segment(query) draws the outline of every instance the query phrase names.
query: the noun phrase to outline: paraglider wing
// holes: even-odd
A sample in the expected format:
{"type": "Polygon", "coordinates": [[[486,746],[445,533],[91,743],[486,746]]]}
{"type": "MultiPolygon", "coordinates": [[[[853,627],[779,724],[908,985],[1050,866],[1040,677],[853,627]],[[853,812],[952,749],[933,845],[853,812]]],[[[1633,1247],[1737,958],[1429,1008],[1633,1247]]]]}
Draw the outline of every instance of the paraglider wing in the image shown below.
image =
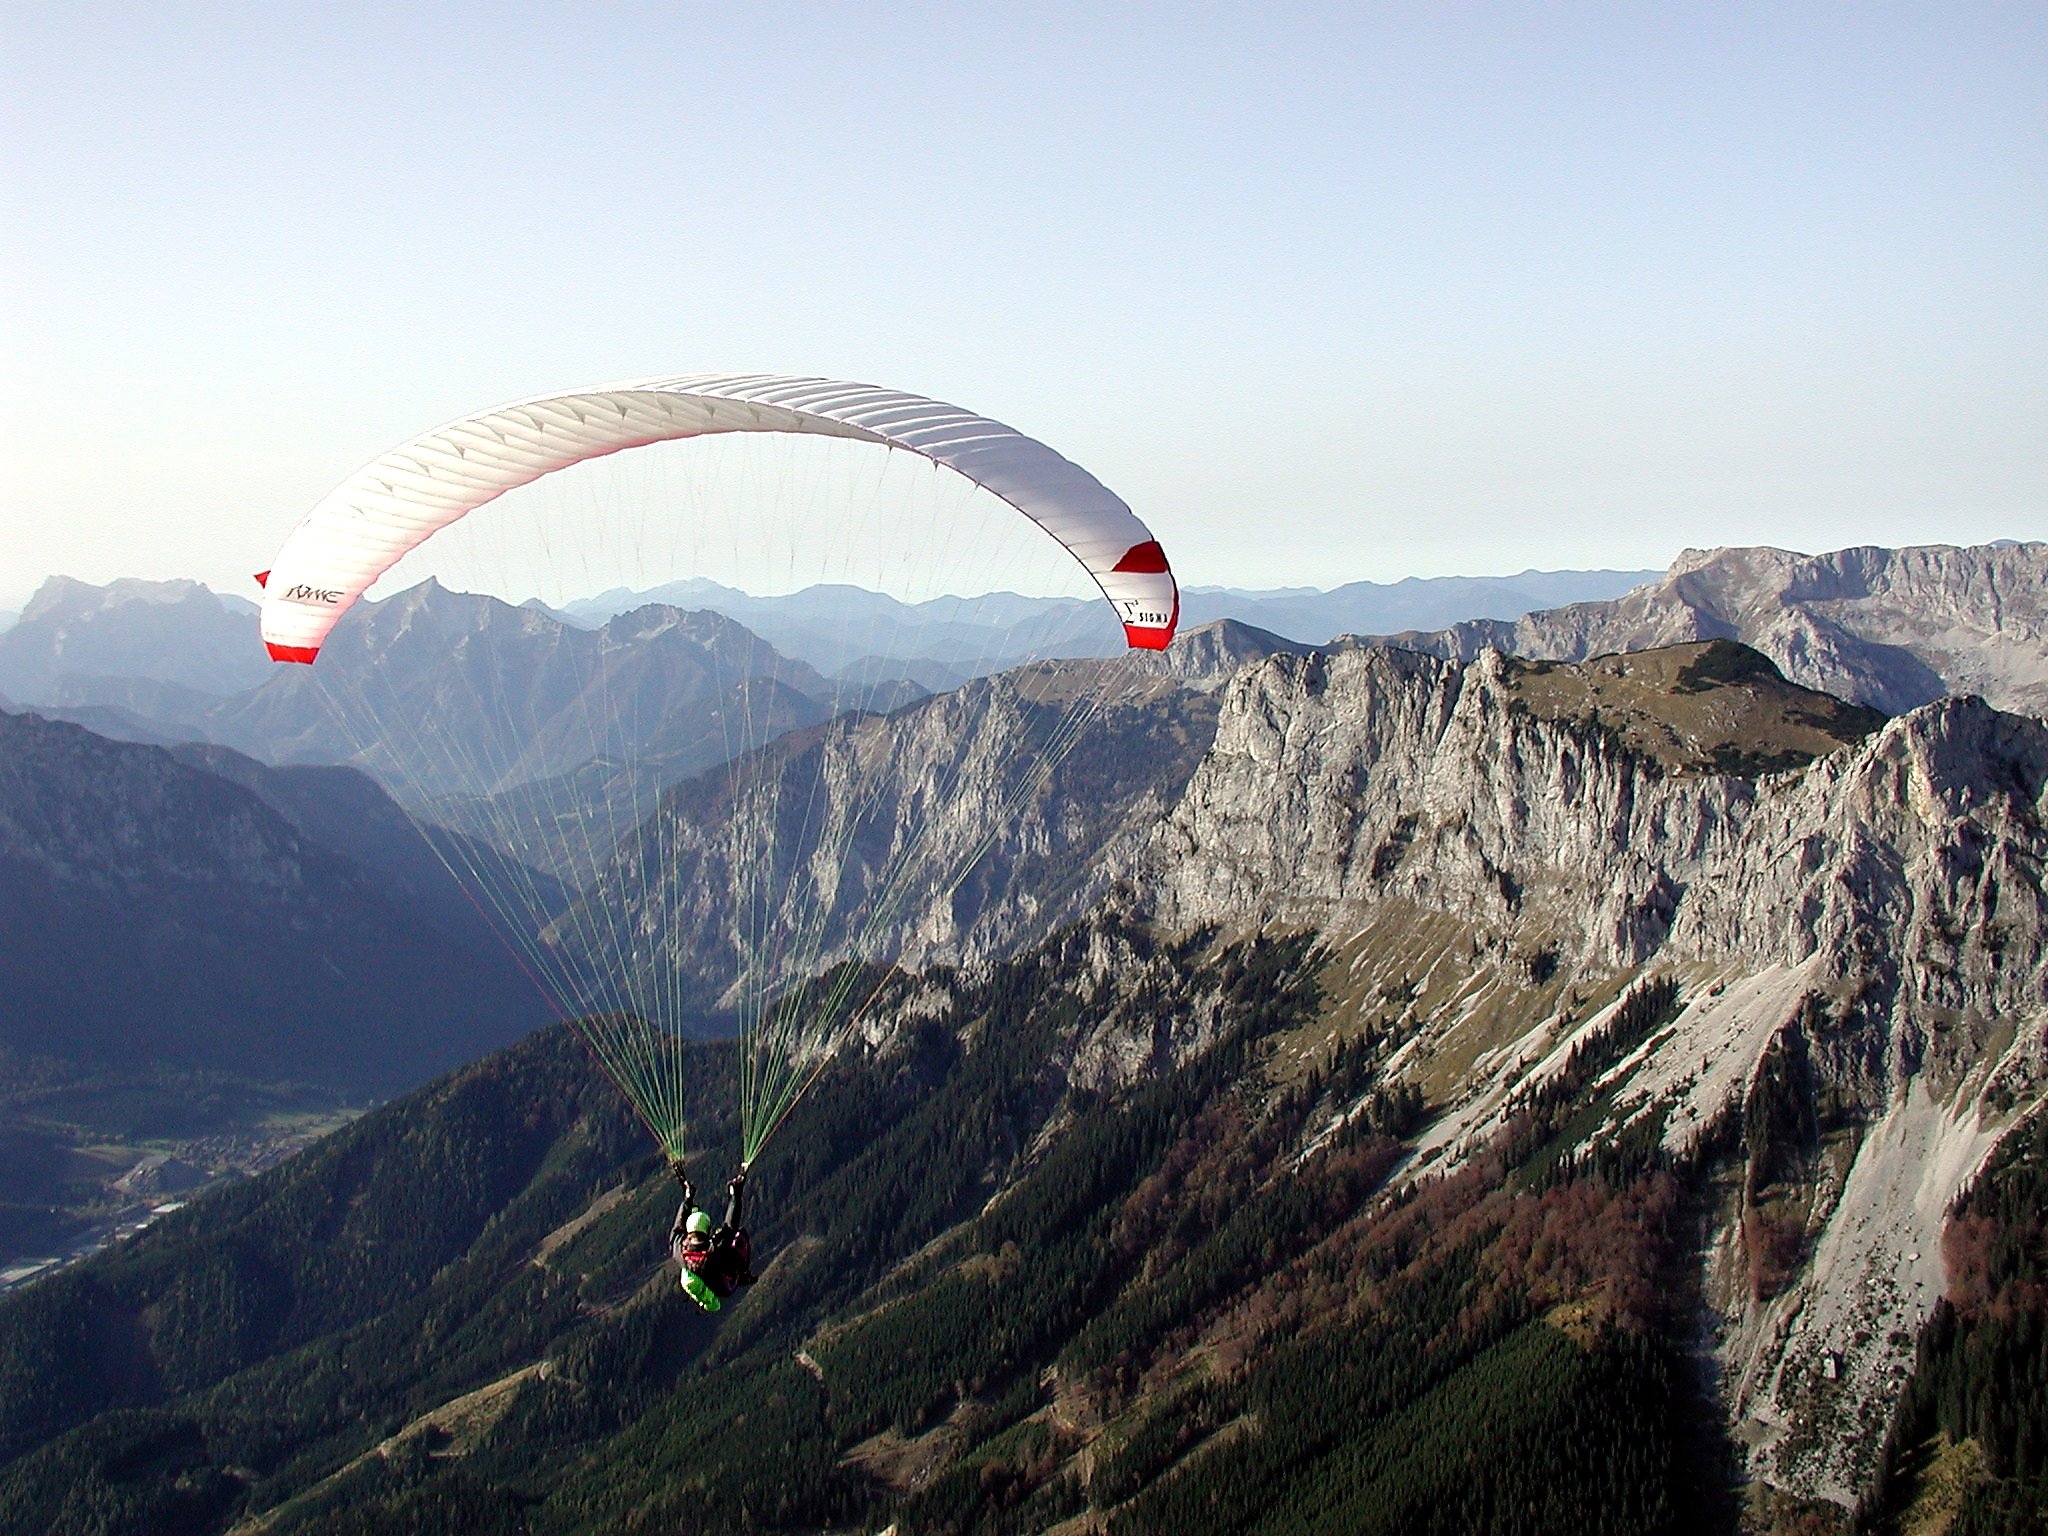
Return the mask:
{"type": "Polygon", "coordinates": [[[310,663],[340,616],[391,566],[433,534],[506,492],[573,464],[653,443],[721,433],[774,432],[822,435],[879,443],[919,454],[985,488],[1037,523],[1084,565],[1115,609],[1132,648],[1164,649],[1178,622],[1178,591],[1163,550],[1129,507],[1086,471],[1037,440],[957,407],[894,390],[812,378],[706,374],[659,378],[519,401],[449,423],[394,449],[357,471],[314,507],[290,534],[265,578],[260,630],[273,660],[310,663]]]}
{"type": "Polygon", "coordinates": [[[276,661],[312,663],[343,613],[416,548],[459,564],[464,542],[502,552],[522,510],[562,515],[561,548],[593,556],[634,555],[627,591],[698,574],[694,551],[667,567],[700,530],[674,499],[620,502],[622,520],[570,496],[581,476],[567,475],[440,542],[433,537],[501,496],[572,466],[649,445],[737,432],[812,435],[903,450],[949,473],[915,478],[960,492],[946,512],[891,523],[845,485],[799,485],[800,451],[762,455],[787,492],[746,535],[764,550],[802,526],[804,567],[823,562],[821,590],[859,574],[841,562],[873,553],[895,572],[969,570],[968,557],[991,560],[974,579],[1036,580],[1035,553],[1078,593],[1067,556],[1086,570],[1124,625],[1127,650],[1055,663],[1026,686],[994,680],[998,626],[963,671],[1001,725],[972,753],[914,731],[932,794],[887,795],[892,756],[854,747],[884,735],[885,713],[784,688],[746,646],[674,642],[677,675],[702,669],[704,709],[691,728],[724,748],[724,841],[698,846],[671,801],[641,798],[673,778],[672,741],[642,725],[632,651],[557,645],[561,690],[500,686],[525,678],[516,625],[465,628],[465,664],[436,670],[429,697],[329,665],[312,675],[331,725],[422,820],[422,836],[484,907],[676,1165],[684,1156],[687,1001],[705,981],[655,920],[689,856],[726,864],[708,913],[733,967],[710,1002],[737,1014],[742,1165],[750,1163],[853,1030],[918,903],[934,911],[1050,778],[1125,679],[1151,675],[1133,651],[1165,648],[1178,625],[1178,591],[1162,546],[1120,498],[1045,444],[953,405],[861,384],[765,375],[694,374],[549,394],[467,416],[403,443],[351,475],[297,523],[262,576],[261,635],[276,661]],[[780,697],[795,691],[808,707],[827,706],[833,731],[811,743],[821,763],[770,752],[780,697]],[[960,783],[980,796],[973,819],[937,815],[960,783]],[[562,874],[582,893],[566,912],[545,895],[562,874]],[[986,504],[983,491],[1014,508],[1054,542],[986,504]],[[456,837],[427,823],[438,816],[468,817],[456,837]]]}

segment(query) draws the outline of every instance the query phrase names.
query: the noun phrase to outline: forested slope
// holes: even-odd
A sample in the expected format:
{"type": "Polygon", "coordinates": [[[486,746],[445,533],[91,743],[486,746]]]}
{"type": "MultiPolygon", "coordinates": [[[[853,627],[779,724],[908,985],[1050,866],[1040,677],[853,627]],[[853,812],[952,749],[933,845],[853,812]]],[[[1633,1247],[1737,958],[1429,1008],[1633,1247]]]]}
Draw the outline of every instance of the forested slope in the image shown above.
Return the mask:
{"type": "MultiPolygon", "coordinates": [[[[33,1532],[818,1530],[1035,1531],[1087,1512],[1114,1531],[1674,1530],[1714,1527],[1727,1463],[1679,1348],[1694,1175],[1651,1151],[1594,1171],[1494,1162],[1419,1188],[1388,1184],[1428,1109],[1412,1093],[1376,1091],[1368,1053],[1326,1041],[1305,1074],[1286,1066],[1315,1034],[1324,956],[1309,939],[1166,942],[1108,917],[986,972],[896,981],[887,1046],[833,1070],[756,1178],[763,1280],[739,1305],[708,1319],[682,1300],[660,1252],[674,1189],[564,1031],[550,1031],[357,1123],[281,1170],[184,1210],[120,1249],[0,1304],[0,1522],[33,1532]],[[1072,1069],[1111,1041],[1128,1067],[1083,1087],[1072,1069]]],[[[721,1058],[706,1046],[698,1075],[708,1183],[733,1135],[721,1058]]]]}
{"type": "Polygon", "coordinates": [[[2048,1528],[2048,1115],[2038,1115],[2003,1146],[1992,1164],[1958,1203],[1944,1242],[1951,1286],[1922,1335],[1915,1373],[1892,1431],[1889,1483],[1871,1503],[1880,1531],[1896,1536],[1945,1527],[1945,1536],[2020,1536],[2048,1528]]]}

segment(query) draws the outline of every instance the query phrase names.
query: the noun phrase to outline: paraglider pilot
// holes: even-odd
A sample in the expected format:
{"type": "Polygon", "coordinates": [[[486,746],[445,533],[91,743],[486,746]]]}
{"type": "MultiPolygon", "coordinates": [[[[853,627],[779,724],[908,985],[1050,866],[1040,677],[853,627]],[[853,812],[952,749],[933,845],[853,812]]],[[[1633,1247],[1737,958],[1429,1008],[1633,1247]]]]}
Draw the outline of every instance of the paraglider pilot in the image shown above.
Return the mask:
{"type": "Polygon", "coordinates": [[[709,1213],[698,1208],[693,1187],[678,1163],[674,1168],[683,1196],[670,1235],[671,1254],[679,1263],[681,1288],[706,1312],[715,1312],[738,1288],[757,1279],[751,1269],[751,1242],[741,1214],[746,1172],[738,1172],[727,1184],[728,1201],[724,1222],[714,1227],[709,1213]]]}

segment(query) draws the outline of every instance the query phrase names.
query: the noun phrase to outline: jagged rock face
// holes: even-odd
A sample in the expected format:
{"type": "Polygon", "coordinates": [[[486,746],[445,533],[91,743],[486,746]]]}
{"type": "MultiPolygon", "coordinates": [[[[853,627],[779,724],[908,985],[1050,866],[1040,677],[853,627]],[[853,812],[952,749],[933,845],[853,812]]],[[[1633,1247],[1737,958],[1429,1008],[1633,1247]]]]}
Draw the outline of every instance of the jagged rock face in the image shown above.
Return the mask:
{"type": "Polygon", "coordinates": [[[1308,655],[1312,647],[1235,620],[1222,619],[1194,628],[1184,628],[1164,653],[1131,653],[1122,659],[1125,665],[1170,677],[1201,692],[1218,690],[1245,665],[1277,654],[1308,655]]]}
{"type": "Polygon", "coordinates": [[[1736,638],[1769,656],[1793,681],[1893,713],[1914,708],[1948,694],[1979,694],[2001,709],[2048,714],[2048,543],[1972,547],[1856,548],[1813,557],[1766,547],[1685,552],[1662,581],[1615,599],[1533,613],[1513,623],[1482,619],[1435,633],[1401,636],[1398,644],[1469,661],[1489,647],[1528,657],[1568,660],[1717,638],[1736,638]]]}
{"type": "Polygon", "coordinates": [[[1663,941],[1675,899],[1755,794],[1750,781],[1732,777],[1675,779],[1595,733],[1559,727],[1516,706],[1504,659],[1492,652],[1469,668],[1404,651],[1375,648],[1300,659],[1276,659],[1240,675],[1226,693],[1213,748],[1163,827],[1137,882],[1170,927],[1264,919],[1324,922],[1330,908],[1398,897],[1482,919],[1505,932],[1537,912],[1587,959],[1609,965],[1638,965],[1663,941]]]}
{"type": "Polygon", "coordinates": [[[1894,984],[1912,988],[1927,1006],[1962,1011],[1974,1006],[2005,1017],[2031,1001],[2044,956],[2039,864],[2048,767],[2048,734],[2038,722],[2001,713],[1975,699],[1947,699],[1891,723],[1859,749],[1820,760],[1803,773],[1769,780],[1751,808],[1742,837],[1721,849],[1676,927],[1674,943],[1705,958],[1739,957],[1762,963],[1799,964],[1816,955],[1865,956],[1894,984]]]}
{"type": "Polygon", "coordinates": [[[672,978],[694,1008],[733,1009],[745,986],[786,987],[843,958],[894,959],[913,966],[1000,954],[1085,910],[1174,799],[1209,741],[1215,697],[1152,666],[1112,662],[1050,663],[983,680],[887,717],[845,717],[675,787],[551,938],[570,947],[609,949],[625,934],[631,968],[672,978]],[[1080,719],[1098,688],[1106,690],[1100,716],[1056,762],[1043,754],[1064,721],[1080,719]]]}
{"type": "Polygon", "coordinates": [[[1369,648],[1325,657],[1276,657],[1241,673],[1224,691],[1214,746],[1138,861],[1132,882],[1165,928],[1314,925],[1332,944],[1333,1022],[1400,1041],[1383,1070],[1425,1086],[1443,1111],[1422,1139],[1416,1172],[1447,1171],[1501,1134],[1527,1093],[1613,1024],[1620,992],[1644,974],[1680,982],[1678,1013],[1602,1079],[1606,1120],[1579,1143],[1585,1149],[1646,1129],[1678,1157],[1705,1156],[1747,1114],[1744,1192],[1723,1214],[1710,1271],[1727,1399],[1756,1474],[1789,1492],[1851,1504],[1868,1481],[1919,1330],[1943,1284],[1939,1239],[1947,1207],[2001,1135],[2048,1087],[2048,943],[2042,886],[2048,859],[2048,727],[1970,699],[1942,699],[1798,769],[1751,777],[1677,771],[1617,746],[1609,730],[1516,707],[1515,662],[1489,652],[1470,665],[1369,648]],[[1790,1132],[1764,1109],[1791,1102],[1790,1132]]]}
{"type": "Polygon", "coordinates": [[[1307,649],[1232,620],[1184,633],[1167,652],[1029,665],[883,715],[844,715],[675,785],[589,881],[585,901],[550,929],[549,942],[584,975],[654,974],[686,1013],[742,1009],[747,990],[793,988],[840,959],[890,960],[913,966],[970,961],[1004,954],[1082,913],[1101,896],[1179,794],[1212,736],[1219,690],[1248,662],[1307,649]],[[1065,740],[1064,756],[1047,757],[1046,747],[1065,740]]]}

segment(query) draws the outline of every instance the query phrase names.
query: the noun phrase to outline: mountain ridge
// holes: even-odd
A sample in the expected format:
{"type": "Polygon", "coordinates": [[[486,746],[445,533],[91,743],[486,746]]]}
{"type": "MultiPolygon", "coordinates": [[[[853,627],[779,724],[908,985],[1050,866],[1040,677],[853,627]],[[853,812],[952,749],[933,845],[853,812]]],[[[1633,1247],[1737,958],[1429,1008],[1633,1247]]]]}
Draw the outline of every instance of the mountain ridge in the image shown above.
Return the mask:
{"type": "MultiPolygon", "coordinates": [[[[25,702],[45,702],[49,687],[66,677],[112,676],[175,684],[214,695],[227,695],[260,680],[264,670],[261,652],[252,642],[256,609],[252,603],[216,594],[193,581],[152,582],[123,578],[99,588],[67,577],[51,577],[40,586],[20,615],[0,633],[0,692],[25,702]]],[[[80,703],[104,702],[88,695],[80,703]]]]}
{"type": "Polygon", "coordinates": [[[2002,709],[2048,714],[2048,543],[2002,543],[1978,546],[1858,547],[1815,556],[1768,548],[1688,550],[1661,580],[1618,599],[1529,614],[1512,623],[1485,620],[1387,637],[1392,643],[1466,661],[1490,647],[1534,659],[1583,660],[1593,655],[1720,638],[1739,640],[1768,655],[1792,681],[1894,714],[1950,693],[1978,693],[2002,709]]]}

